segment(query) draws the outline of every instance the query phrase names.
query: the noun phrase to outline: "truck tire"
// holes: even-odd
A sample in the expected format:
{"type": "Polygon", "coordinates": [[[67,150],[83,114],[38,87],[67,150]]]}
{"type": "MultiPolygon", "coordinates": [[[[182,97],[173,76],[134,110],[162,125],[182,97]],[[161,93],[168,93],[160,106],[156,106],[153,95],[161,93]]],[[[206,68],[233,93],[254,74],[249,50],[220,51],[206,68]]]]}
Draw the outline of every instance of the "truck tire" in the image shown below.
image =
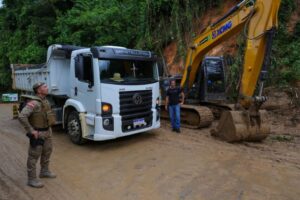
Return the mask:
{"type": "Polygon", "coordinates": [[[69,115],[68,114],[67,123],[67,132],[70,139],[74,144],[76,144],[80,145],[86,142],[86,139],[82,138],[82,133],[81,126],[78,113],[77,111],[71,111],[69,115]]]}

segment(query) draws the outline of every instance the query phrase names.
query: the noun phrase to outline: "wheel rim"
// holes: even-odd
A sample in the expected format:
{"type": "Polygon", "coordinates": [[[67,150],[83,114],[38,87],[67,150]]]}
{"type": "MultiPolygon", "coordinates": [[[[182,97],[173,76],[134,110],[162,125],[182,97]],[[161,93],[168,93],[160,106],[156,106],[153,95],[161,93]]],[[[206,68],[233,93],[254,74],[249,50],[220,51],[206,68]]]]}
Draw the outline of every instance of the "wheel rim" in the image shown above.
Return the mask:
{"type": "Polygon", "coordinates": [[[78,139],[76,138],[80,137],[80,128],[79,124],[76,119],[73,119],[69,121],[68,126],[68,132],[71,138],[74,139],[78,139]]]}

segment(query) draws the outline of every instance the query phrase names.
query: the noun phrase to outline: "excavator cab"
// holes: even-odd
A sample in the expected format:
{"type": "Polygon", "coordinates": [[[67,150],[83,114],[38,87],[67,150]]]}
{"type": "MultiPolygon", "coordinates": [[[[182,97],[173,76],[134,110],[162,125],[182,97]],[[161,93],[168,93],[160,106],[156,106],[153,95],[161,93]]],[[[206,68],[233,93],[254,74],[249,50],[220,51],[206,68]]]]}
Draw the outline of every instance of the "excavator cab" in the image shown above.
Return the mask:
{"type": "Polygon", "coordinates": [[[217,102],[226,100],[225,87],[225,77],[224,66],[224,62],[222,57],[206,57],[202,63],[201,71],[201,82],[200,84],[202,88],[201,87],[200,94],[200,100],[204,102],[217,102]]]}
{"type": "Polygon", "coordinates": [[[223,57],[218,57],[206,56],[198,70],[195,82],[188,93],[186,101],[189,102],[194,102],[197,100],[199,101],[195,103],[222,103],[226,100],[226,96],[225,73],[225,69],[224,64],[223,57]]]}

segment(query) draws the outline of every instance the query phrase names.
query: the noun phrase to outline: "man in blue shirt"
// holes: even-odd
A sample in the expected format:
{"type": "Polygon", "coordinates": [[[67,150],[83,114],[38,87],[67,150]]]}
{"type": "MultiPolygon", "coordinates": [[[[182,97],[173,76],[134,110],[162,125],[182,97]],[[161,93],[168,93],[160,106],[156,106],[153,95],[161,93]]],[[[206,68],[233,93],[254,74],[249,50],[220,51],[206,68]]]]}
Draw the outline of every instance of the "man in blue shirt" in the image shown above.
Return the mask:
{"type": "Polygon", "coordinates": [[[176,87],[176,82],[175,80],[171,80],[170,82],[170,86],[167,90],[166,95],[166,100],[165,109],[169,111],[170,118],[172,127],[172,130],[178,133],[180,133],[180,104],[182,105],[184,102],[184,94],[181,88],[180,87],[176,87]],[[182,98],[181,103],[180,101],[180,94],[182,98]]]}

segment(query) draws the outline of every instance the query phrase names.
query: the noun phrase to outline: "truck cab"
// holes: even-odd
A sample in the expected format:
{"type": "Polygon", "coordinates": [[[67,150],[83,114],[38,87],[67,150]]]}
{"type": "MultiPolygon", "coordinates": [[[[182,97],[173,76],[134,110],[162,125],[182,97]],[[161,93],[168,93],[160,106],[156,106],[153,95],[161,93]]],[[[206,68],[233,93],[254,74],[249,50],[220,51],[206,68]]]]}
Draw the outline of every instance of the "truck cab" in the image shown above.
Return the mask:
{"type": "Polygon", "coordinates": [[[103,47],[93,47],[89,49],[75,50],[71,56],[71,88],[70,98],[66,102],[64,109],[66,121],[68,132],[72,132],[72,120],[68,120],[70,117],[69,107],[76,107],[82,123],[82,137],[94,140],[106,140],[137,133],[160,127],[158,104],[159,100],[158,68],[155,55],[148,51],[133,50],[120,47],[105,46],[103,47]]]}

